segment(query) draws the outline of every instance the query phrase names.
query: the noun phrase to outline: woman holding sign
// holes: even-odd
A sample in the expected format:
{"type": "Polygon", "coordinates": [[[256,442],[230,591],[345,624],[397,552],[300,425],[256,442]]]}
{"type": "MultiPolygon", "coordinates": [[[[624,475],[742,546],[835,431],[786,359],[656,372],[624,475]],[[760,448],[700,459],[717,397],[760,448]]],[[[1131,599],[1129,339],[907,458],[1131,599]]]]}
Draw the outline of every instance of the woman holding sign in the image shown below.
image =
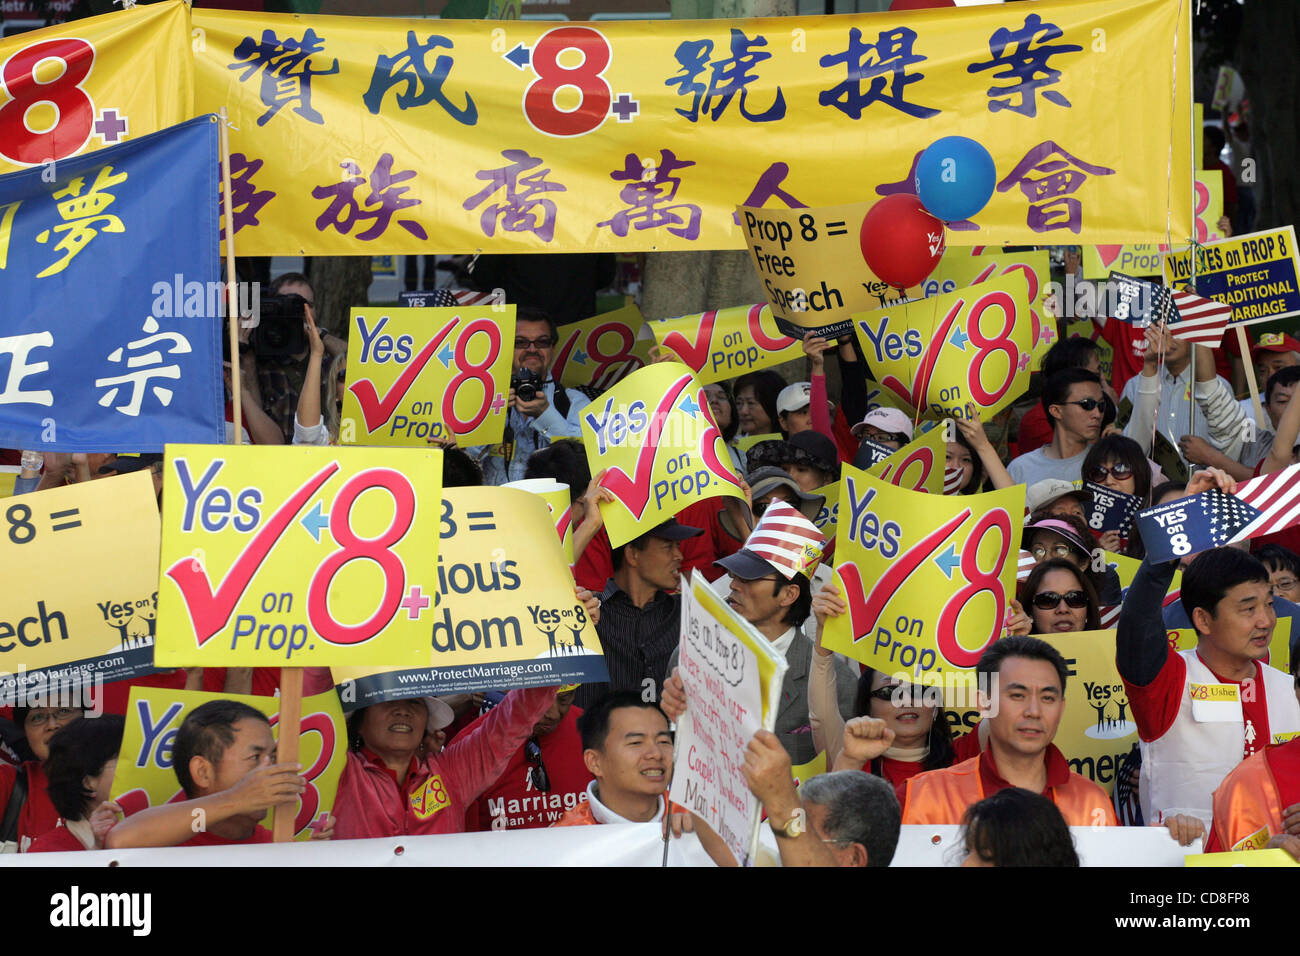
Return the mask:
{"type": "MultiPolygon", "coordinates": [[[[1100,438],[1089,450],[1080,468],[1082,479],[1126,495],[1136,496],[1138,500],[1137,511],[1148,506],[1153,482],[1152,466],[1136,441],[1119,434],[1112,434],[1100,438]]],[[[1107,551],[1141,559],[1145,552],[1139,535],[1133,534],[1122,538],[1120,531],[1112,529],[1097,535],[1100,546],[1107,551]]]]}
{"type": "Polygon", "coordinates": [[[839,714],[832,652],[822,648],[821,635],[827,618],[847,613],[847,607],[836,585],[829,582],[813,596],[812,608],[817,620],[817,641],[809,675],[808,702],[815,749],[825,751],[828,770],[863,770],[882,777],[898,790],[906,780],[925,771],[947,767],[953,763],[953,746],[950,727],[942,707],[924,700],[921,689],[900,683],[889,675],[866,666],[860,676],[854,710],[855,717],[844,723],[839,714]]]}

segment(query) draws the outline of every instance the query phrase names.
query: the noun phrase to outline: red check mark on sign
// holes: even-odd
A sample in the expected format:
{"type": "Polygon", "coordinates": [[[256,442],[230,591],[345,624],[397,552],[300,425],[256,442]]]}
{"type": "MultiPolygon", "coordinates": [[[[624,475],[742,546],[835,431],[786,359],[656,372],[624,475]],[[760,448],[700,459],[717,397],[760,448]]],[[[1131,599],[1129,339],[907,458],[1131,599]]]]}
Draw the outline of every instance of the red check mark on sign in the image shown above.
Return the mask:
{"type": "Polygon", "coordinates": [[[301,487],[278,509],[245,547],[214,592],[204,570],[194,558],[187,556],[174,563],[165,573],[180,589],[195,630],[198,646],[202,646],[225,626],[252,579],[277,541],[310,499],[340,467],[337,462],[332,462],[301,487]]]}
{"type": "Polygon", "coordinates": [[[702,312],[695,339],[692,343],[681,331],[672,331],[664,337],[662,344],[665,348],[671,349],[690,368],[697,373],[703,370],[707,362],[711,347],[711,343],[716,322],[717,311],[702,312]]]}
{"type": "Polygon", "coordinates": [[[381,399],[378,395],[373,383],[368,379],[359,380],[350,387],[360,406],[368,433],[374,432],[389,420],[427,363],[459,320],[457,319],[447,325],[419,352],[381,399]]]}
{"type": "Polygon", "coordinates": [[[651,417],[645,438],[637,457],[633,475],[629,476],[624,470],[616,466],[610,468],[602,482],[602,486],[610,490],[637,520],[641,520],[651,492],[651,480],[659,440],[664,430],[664,423],[681,394],[692,379],[692,375],[684,375],[671,386],[651,417]]]}
{"type": "Polygon", "coordinates": [[[935,531],[926,536],[891,564],[868,594],[860,570],[855,563],[848,563],[836,569],[844,585],[848,603],[854,643],[876,633],[876,624],[891,599],[907,579],[972,513],[968,507],[935,531]]]}

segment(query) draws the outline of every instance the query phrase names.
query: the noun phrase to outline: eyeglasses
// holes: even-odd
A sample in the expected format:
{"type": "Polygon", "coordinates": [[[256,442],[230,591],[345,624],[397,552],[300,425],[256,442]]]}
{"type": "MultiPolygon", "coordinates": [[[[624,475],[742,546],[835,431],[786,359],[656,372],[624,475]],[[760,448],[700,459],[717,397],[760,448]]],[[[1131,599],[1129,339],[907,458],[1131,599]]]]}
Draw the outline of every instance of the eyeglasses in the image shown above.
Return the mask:
{"type": "Polygon", "coordinates": [[[1294,578],[1279,578],[1271,584],[1275,591],[1289,591],[1297,587],[1298,581],[1294,578]]]}
{"type": "Polygon", "coordinates": [[[1069,559],[1073,553],[1071,546],[1065,543],[1059,543],[1048,548],[1042,545],[1035,545],[1030,549],[1037,561],[1042,561],[1049,557],[1063,559],[1069,559]]]}
{"type": "Polygon", "coordinates": [[[1096,466],[1089,470],[1086,477],[1091,481],[1101,483],[1109,476],[1119,480],[1123,480],[1133,476],[1134,472],[1131,466],[1125,463],[1116,463],[1108,468],[1104,466],[1096,466]]]}
{"type": "Polygon", "coordinates": [[[543,350],[551,348],[554,344],[554,339],[548,335],[534,339],[516,338],[514,342],[514,349],[521,350],[532,348],[543,350]]]}
{"type": "Polygon", "coordinates": [[[1086,607],[1088,603],[1087,595],[1082,590],[1072,590],[1063,595],[1053,591],[1046,591],[1040,592],[1033,597],[1033,606],[1041,610],[1055,610],[1063,599],[1069,608],[1078,609],[1086,607]]]}
{"type": "Polygon", "coordinates": [[[66,721],[81,712],[76,710],[67,708],[60,708],[52,712],[46,711],[31,711],[26,719],[26,723],[36,726],[41,726],[45,724],[52,718],[58,721],[66,721]]]}
{"type": "Polygon", "coordinates": [[[1103,406],[1103,402],[1092,398],[1064,402],[1061,404],[1072,404],[1077,405],[1085,411],[1088,412],[1095,410],[1103,406]]]}
{"type": "Polygon", "coordinates": [[[541,748],[536,738],[530,738],[525,745],[525,757],[530,766],[529,774],[531,783],[534,789],[543,792],[549,792],[551,787],[548,773],[542,760],[541,748]]]}

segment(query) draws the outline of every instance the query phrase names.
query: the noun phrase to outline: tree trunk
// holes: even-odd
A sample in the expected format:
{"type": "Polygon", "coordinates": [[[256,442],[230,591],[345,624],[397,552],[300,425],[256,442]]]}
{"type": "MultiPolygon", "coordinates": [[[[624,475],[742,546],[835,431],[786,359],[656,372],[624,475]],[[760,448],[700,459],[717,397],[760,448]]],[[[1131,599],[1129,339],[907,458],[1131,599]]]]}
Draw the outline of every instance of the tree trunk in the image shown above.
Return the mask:
{"type": "MultiPolygon", "coordinates": [[[[1254,183],[1257,211],[1255,229],[1265,229],[1290,224],[1300,219],[1300,175],[1295,158],[1300,155],[1297,115],[1300,110],[1300,72],[1297,68],[1295,56],[1300,46],[1300,5],[1293,0],[1250,0],[1244,5],[1242,25],[1237,47],[1236,62],[1248,92],[1253,112],[1252,135],[1257,176],[1254,183]]],[[[1244,169],[1243,182],[1247,180],[1249,169],[1244,169]]]]}
{"type": "Polygon", "coordinates": [[[349,327],[350,311],[353,307],[368,305],[368,289],[372,280],[370,256],[330,256],[313,258],[310,278],[315,300],[317,321],[322,329],[346,340],[349,327]]]}
{"type": "MultiPolygon", "coordinates": [[[[764,292],[746,252],[733,250],[647,253],[642,298],[642,311],[647,318],[656,319],[766,301],[764,292]]],[[[789,16],[795,13],[794,0],[671,0],[673,19],[696,19],[789,16]]]]}

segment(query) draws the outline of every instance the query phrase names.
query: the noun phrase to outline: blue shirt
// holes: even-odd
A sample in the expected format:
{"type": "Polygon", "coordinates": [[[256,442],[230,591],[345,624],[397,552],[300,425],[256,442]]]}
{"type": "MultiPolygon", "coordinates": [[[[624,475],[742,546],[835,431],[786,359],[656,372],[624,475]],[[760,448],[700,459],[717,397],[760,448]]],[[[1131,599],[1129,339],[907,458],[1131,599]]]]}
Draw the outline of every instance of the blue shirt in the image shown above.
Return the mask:
{"type": "Polygon", "coordinates": [[[565,389],[570,402],[567,419],[559,413],[554,404],[555,383],[549,379],[542,388],[549,404],[545,411],[534,419],[513,408],[508,413],[507,424],[514,434],[513,454],[507,468],[500,445],[474,447],[466,450],[470,455],[478,460],[484,476],[484,484],[494,486],[523,479],[528,458],[534,451],[547,446],[556,438],[573,438],[581,436],[580,413],[591,401],[584,393],[573,389],[565,389]]]}

